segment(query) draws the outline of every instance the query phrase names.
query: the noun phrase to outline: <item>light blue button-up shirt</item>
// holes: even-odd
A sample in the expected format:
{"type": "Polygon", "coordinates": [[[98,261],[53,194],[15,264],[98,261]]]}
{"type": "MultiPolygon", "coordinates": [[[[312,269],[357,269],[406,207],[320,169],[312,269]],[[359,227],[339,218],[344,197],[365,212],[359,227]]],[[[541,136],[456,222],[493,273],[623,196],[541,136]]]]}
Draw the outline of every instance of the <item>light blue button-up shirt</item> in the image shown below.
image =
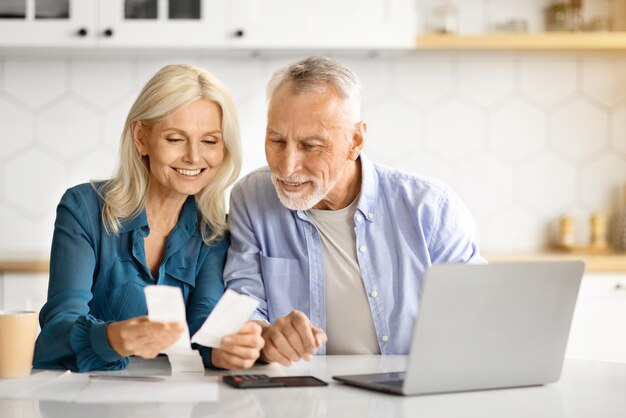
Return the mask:
{"type": "MultiPolygon", "coordinates": [[[[475,226],[469,210],[451,189],[437,181],[375,164],[361,153],[362,184],[356,212],[354,216],[357,256],[380,348],[381,354],[405,354],[409,351],[413,326],[419,309],[419,298],[425,270],[432,264],[484,262],[474,238],[475,226]]],[[[258,299],[260,304],[253,318],[271,323],[295,309],[308,315],[314,326],[326,329],[323,250],[319,233],[304,211],[291,211],[280,203],[267,167],[253,172],[240,181],[231,192],[231,242],[224,274],[226,287],[258,299]]],[[[317,352],[325,355],[325,346],[317,352]]]]}

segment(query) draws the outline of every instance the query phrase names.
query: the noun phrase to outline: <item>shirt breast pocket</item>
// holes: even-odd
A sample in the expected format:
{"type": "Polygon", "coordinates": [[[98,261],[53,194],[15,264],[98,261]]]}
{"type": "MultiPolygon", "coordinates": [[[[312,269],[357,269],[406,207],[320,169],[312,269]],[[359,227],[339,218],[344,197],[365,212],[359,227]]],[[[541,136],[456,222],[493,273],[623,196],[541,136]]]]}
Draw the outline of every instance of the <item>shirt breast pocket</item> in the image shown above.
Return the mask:
{"type": "Polygon", "coordinates": [[[270,322],[274,322],[279,317],[287,315],[294,309],[301,310],[308,314],[309,308],[309,290],[308,281],[301,273],[299,260],[295,259],[279,258],[260,255],[262,275],[265,288],[268,307],[268,314],[270,322]]]}

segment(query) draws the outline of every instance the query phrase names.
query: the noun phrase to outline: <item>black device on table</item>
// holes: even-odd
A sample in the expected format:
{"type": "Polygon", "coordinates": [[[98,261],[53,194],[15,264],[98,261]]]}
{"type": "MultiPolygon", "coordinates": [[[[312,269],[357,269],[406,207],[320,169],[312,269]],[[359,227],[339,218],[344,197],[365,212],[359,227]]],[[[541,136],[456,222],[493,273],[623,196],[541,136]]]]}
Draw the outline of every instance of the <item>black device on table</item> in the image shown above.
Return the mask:
{"type": "Polygon", "coordinates": [[[229,375],[223,376],[223,381],[227,384],[233,387],[242,389],[245,388],[260,388],[281,387],[326,386],[329,384],[312,376],[292,376],[270,377],[264,374],[238,374],[236,375],[229,375]]]}

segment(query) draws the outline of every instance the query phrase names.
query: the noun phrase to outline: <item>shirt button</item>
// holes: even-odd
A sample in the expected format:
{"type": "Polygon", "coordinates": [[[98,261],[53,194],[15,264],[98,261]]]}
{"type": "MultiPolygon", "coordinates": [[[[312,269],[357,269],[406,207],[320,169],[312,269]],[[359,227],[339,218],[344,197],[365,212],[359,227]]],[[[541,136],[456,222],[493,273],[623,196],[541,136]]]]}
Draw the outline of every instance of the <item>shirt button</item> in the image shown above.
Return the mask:
{"type": "Polygon", "coordinates": [[[370,292],[370,296],[374,298],[376,298],[378,296],[378,292],[375,290],[374,290],[370,292]]]}
{"type": "Polygon", "coordinates": [[[383,342],[387,342],[389,339],[390,338],[386,335],[383,335],[381,338],[381,339],[383,342]]]}
{"type": "Polygon", "coordinates": [[[357,214],[355,218],[357,223],[358,221],[359,223],[363,221],[363,217],[359,214],[358,216],[357,214]]]}
{"type": "Polygon", "coordinates": [[[371,221],[372,219],[373,221],[374,216],[375,215],[371,212],[370,211],[367,215],[367,219],[371,221]]]}
{"type": "Polygon", "coordinates": [[[367,251],[367,247],[366,245],[362,245],[359,247],[359,251],[363,253],[367,251]]]}

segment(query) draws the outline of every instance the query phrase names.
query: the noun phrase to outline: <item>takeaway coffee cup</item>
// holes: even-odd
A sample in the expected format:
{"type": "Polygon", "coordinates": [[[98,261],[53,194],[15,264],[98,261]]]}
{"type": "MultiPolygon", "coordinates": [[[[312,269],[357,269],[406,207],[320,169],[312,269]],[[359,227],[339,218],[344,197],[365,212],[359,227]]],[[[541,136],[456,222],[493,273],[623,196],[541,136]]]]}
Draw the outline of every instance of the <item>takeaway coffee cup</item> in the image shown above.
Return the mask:
{"type": "Polygon", "coordinates": [[[14,378],[23,377],[29,375],[31,370],[36,336],[37,332],[37,320],[38,316],[36,312],[28,311],[0,311],[0,378],[14,378]]]}

